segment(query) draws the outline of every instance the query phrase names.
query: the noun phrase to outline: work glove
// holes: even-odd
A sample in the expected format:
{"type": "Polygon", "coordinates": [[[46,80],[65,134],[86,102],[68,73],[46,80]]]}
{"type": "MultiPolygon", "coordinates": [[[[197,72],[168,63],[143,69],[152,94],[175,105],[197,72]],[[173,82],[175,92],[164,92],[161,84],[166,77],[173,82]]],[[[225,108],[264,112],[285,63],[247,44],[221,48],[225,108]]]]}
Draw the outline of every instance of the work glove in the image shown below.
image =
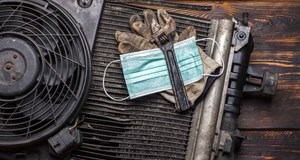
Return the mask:
{"type": "MultiPolygon", "coordinates": [[[[115,36],[116,39],[119,43],[118,49],[121,54],[133,52],[137,51],[153,49],[159,47],[151,41],[153,33],[155,33],[154,29],[158,29],[164,27],[166,23],[175,20],[163,9],[157,9],[157,17],[152,10],[147,9],[143,11],[144,22],[139,15],[136,14],[132,15],[129,21],[132,32],[126,32],[116,31],[115,36]]],[[[192,104],[200,97],[204,90],[207,80],[208,76],[204,76],[201,80],[191,84],[185,86],[186,91],[188,99],[192,104]]],[[[212,59],[204,53],[202,49],[198,46],[199,53],[202,60],[203,68],[203,74],[207,75],[212,73],[216,68],[221,67],[216,61],[212,59]]],[[[179,36],[177,33],[175,34],[174,43],[187,39],[191,37],[196,36],[196,29],[192,26],[188,26],[179,36]]],[[[160,93],[164,98],[173,103],[176,104],[173,92],[172,90],[167,90],[160,93]]],[[[177,26],[170,26],[169,28],[175,27],[177,26]]]]}

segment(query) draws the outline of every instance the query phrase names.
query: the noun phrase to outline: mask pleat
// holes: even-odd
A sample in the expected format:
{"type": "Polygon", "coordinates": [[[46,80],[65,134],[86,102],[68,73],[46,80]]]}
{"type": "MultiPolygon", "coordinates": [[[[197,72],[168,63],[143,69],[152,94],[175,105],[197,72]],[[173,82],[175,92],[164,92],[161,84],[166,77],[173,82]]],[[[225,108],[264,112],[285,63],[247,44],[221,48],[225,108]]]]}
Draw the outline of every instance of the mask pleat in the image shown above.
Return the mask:
{"type": "MultiPolygon", "coordinates": [[[[164,90],[171,89],[171,84],[168,71],[166,62],[163,54],[160,49],[157,48],[155,49],[137,52],[126,54],[120,56],[124,75],[129,95],[131,99],[154,93],[156,93],[164,90]]],[[[174,45],[174,49],[181,74],[185,85],[195,82],[201,79],[203,74],[202,67],[202,63],[195,40],[195,36],[186,40],[179,42],[174,45]]]]}

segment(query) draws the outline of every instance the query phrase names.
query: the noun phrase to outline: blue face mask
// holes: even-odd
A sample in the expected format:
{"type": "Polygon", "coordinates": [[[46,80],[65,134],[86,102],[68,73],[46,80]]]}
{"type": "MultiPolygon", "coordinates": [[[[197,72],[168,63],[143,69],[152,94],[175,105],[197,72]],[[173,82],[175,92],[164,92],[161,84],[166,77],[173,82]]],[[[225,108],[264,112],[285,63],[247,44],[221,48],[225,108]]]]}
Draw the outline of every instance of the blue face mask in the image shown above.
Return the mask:
{"type": "MultiPolygon", "coordinates": [[[[120,55],[120,60],[113,61],[109,63],[105,69],[103,79],[103,87],[105,92],[107,96],[116,101],[122,101],[128,99],[132,99],[151,94],[167,90],[172,88],[169,76],[166,62],[164,56],[162,52],[158,47],[154,49],[141,51],[120,55]],[[122,68],[129,96],[125,98],[121,99],[116,99],[110,96],[106,91],[104,83],[107,69],[111,64],[121,61],[122,68]]],[[[203,78],[203,74],[202,61],[197,48],[195,37],[190,38],[185,40],[174,44],[174,48],[178,64],[180,69],[184,84],[187,85],[198,81],[203,78]]]]}

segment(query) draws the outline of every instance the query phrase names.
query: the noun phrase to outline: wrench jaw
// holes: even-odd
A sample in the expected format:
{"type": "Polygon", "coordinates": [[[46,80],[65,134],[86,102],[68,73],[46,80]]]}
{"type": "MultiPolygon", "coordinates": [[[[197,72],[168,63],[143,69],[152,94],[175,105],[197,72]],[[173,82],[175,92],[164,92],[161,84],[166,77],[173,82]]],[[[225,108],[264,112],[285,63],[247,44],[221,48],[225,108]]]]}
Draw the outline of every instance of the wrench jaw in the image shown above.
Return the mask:
{"type": "Polygon", "coordinates": [[[165,46],[167,46],[167,44],[172,45],[173,45],[175,34],[175,32],[169,33],[171,34],[166,35],[164,31],[163,33],[163,30],[161,30],[154,35],[153,36],[153,42],[154,42],[161,48],[165,46]]]}
{"type": "MultiPolygon", "coordinates": [[[[161,26],[157,23],[158,22],[153,20],[151,24],[151,28],[153,33],[153,40],[152,38],[151,42],[155,43],[153,42],[157,43],[160,48],[167,43],[171,41],[174,42],[174,40],[176,33],[176,23],[174,19],[169,16],[166,16],[169,14],[165,13],[161,13],[164,21],[165,21],[165,25],[161,28],[161,26]]],[[[172,44],[173,46],[173,43],[172,44]]]]}

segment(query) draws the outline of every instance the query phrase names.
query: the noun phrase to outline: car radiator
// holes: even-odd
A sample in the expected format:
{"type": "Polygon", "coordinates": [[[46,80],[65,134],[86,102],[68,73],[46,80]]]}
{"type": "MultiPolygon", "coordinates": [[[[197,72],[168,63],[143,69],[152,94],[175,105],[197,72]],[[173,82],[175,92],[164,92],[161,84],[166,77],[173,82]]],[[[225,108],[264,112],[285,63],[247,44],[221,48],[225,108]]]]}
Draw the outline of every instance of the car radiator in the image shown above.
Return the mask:
{"type": "MultiPolygon", "coordinates": [[[[129,100],[121,102],[116,102],[111,100],[105,95],[102,85],[102,78],[105,67],[109,62],[114,60],[119,59],[118,44],[114,37],[115,31],[130,31],[129,22],[130,16],[136,13],[141,14],[142,9],[129,6],[124,4],[106,3],[103,9],[102,15],[93,52],[93,71],[92,82],[88,98],[83,108],[81,117],[84,121],[78,126],[83,135],[83,145],[72,154],[73,159],[112,159],[116,160],[121,159],[126,159],[130,160],[137,159],[164,159],[181,160],[185,159],[194,114],[192,110],[185,113],[176,113],[173,105],[164,99],[158,94],[148,96],[134,100],[129,100]]],[[[107,72],[107,79],[106,84],[108,92],[115,97],[127,97],[126,87],[121,68],[119,64],[114,64],[107,72]]],[[[177,31],[179,33],[189,26],[194,26],[197,32],[197,38],[204,38],[208,37],[210,26],[210,20],[189,17],[175,14],[171,14],[177,24],[177,31]]],[[[197,43],[205,52],[206,49],[206,41],[197,43]]]]}

